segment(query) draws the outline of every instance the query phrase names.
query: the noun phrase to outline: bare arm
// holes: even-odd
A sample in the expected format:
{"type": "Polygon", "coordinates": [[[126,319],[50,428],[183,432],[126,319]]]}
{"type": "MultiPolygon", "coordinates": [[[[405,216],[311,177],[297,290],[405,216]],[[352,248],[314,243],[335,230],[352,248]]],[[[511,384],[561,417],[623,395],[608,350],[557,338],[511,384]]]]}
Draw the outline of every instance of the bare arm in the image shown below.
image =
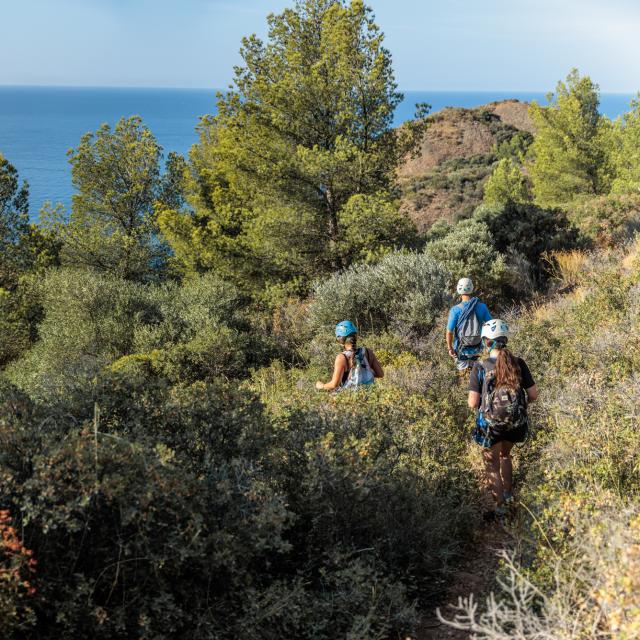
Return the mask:
{"type": "Polygon", "coordinates": [[[383,378],[384,374],[383,370],[374,352],[370,350],[367,350],[368,352],[369,363],[373,371],[375,378],[383,378]]]}
{"type": "Polygon", "coordinates": [[[341,354],[337,354],[335,362],[333,375],[331,381],[327,383],[323,383],[320,381],[316,382],[316,389],[330,391],[337,389],[340,385],[345,371],[347,367],[345,355],[341,354]]]}
{"type": "Polygon", "coordinates": [[[451,331],[447,330],[446,333],[446,342],[449,354],[453,357],[455,357],[455,352],[453,348],[454,337],[454,333],[451,331]]]}
{"type": "Polygon", "coordinates": [[[538,390],[536,385],[534,384],[533,386],[525,390],[527,395],[528,402],[535,402],[538,397],[538,390]]]}
{"type": "Polygon", "coordinates": [[[476,409],[480,406],[481,398],[481,394],[477,392],[473,391],[469,391],[468,398],[468,406],[472,409],[476,409]]]}

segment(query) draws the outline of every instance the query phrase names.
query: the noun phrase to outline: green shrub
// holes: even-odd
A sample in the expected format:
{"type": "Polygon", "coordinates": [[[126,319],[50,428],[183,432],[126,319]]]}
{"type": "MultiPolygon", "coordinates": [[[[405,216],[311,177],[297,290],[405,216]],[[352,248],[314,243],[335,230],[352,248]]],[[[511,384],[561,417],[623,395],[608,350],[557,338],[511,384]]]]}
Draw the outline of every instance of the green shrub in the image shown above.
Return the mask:
{"type": "Polygon", "coordinates": [[[390,573],[406,584],[423,589],[430,576],[446,574],[447,565],[468,538],[475,522],[473,503],[475,493],[473,477],[461,471],[468,467],[466,427],[467,412],[464,403],[444,392],[444,386],[437,385],[420,394],[410,393],[396,384],[380,385],[366,393],[343,393],[328,399],[319,394],[310,396],[302,386],[297,392],[279,392],[270,398],[268,407],[275,420],[274,444],[271,456],[273,473],[288,496],[288,504],[297,517],[288,538],[315,555],[322,549],[361,550],[362,558],[370,554],[390,573]]]}
{"type": "Polygon", "coordinates": [[[474,212],[474,219],[487,225],[497,250],[505,254],[509,253],[520,254],[535,266],[539,276],[542,266],[540,262],[542,254],[553,251],[571,249],[578,245],[578,232],[569,222],[565,213],[560,210],[546,210],[531,204],[513,203],[493,205],[482,205],[474,212]]]}
{"type": "Polygon", "coordinates": [[[571,222],[579,228],[581,233],[589,240],[600,247],[613,247],[631,238],[640,228],[640,195],[628,194],[630,195],[613,195],[582,199],[574,202],[568,207],[568,215],[571,222]]]}
{"type": "Polygon", "coordinates": [[[245,301],[235,289],[212,274],[196,277],[181,286],[175,283],[143,285],[112,276],[86,271],[64,269],[48,273],[39,286],[44,318],[38,328],[39,340],[23,358],[8,367],[6,376],[36,398],[59,400],[75,407],[91,406],[96,380],[108,367],[114,370],[125,368],[131,363],[146,364],[148,372],[174,383],[216,378],[221,375],[243,376],[248,366],[260,363],[265,355],[267,341],[253,336],[243,311],[245,301]]]}
{"type": "Polygon", "coordinates": [[[96,396],[100,412],[104,417],[102,429],[107,433],[152,446],[159,445],[169,448],[179,460],[192,469],[204,473],[208,465],[218,460],[229,460],[239,457],[257,459],[260,452],[269,445],[269,423],[264,417],[261,403],[255,395],[239,388],[237,383],[219,379],[170,386],[165,379],[149,376],[145,364],[130,363],[127,367],[114,372],[107,372],[101,376],[96,392],[96,396]]]}
{"type": "Polygon", "coordinates": [[[425,254],[436,260],[446,268],[450,274],[449,286],[453,288],[457,280],[462,277],[471,277],[477,288],[490,300],[498,298],[503,286],[507,283],[509,276],[504,256],[497,251],[488,226],[476,219],[462,221],[452,228],[451,232],[439,239],[428,243],[425,249],[425,254]]]}
{"type": "Polygon", "coordinates": [[[214,378],[220,375],[242,376],[248,359],[253,358],[253,364],[260,360],[262,347],[259,341],[250,339],[250,328],[242,312],[246,302],[235,287],[225,282],[213,273],[189,279],[184,285],[168,284],[150,290],[154,297],[157,313],[157,321],[143,324],[136,328],[133,347],[135,354],[146,355],[153,363],[158,373],[175,382],[183,382],[214,378]]]}
{"type": "Polygon", "coordinates": [[[80,270],[64,269],[50,272],[41,280],[39,294],[43,310],[43,318],[38,327],[39,340],[31,350],[7,368],[7,377],[35,397],[43,399],[79,400],[84,396],[90,383],[104,366],[132,349],[136,327],[154,316],[153,303],[145,286],[113,277],[80,270]]]}
{"type": "Polygon", "coordinates": [[[384,257],[380,262],[374,265],[356,265],[323,281],[316,283],[309,311],[310,323],[314,328],[332,332],[334,325],[345,318],[351,319],[362,330],[380,330],[390,327],[400,327],[404,330],[424,334],[430,330],[437,315],[449,301],[448,285],[450,280],[449,274],[435,259],[419,253],[395,253],[384,257]]]}

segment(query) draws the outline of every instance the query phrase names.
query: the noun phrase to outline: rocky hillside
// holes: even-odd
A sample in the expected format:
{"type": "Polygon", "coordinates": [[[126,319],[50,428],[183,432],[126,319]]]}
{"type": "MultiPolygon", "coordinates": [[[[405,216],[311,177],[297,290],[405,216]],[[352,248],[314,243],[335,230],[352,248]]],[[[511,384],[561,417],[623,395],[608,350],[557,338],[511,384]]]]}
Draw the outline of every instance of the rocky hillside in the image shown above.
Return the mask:
{"type": "Polygon", "coordinates": [[[403,194],[403,209],[407,211],[421,231],[427,230],[438,218],[453,220],[468,216],[481,200],[483,183],[490,174],[496,160],[495,148],[521,131],[532,133],[533,127],[528,115],[528,104],[514,99],[489,104],[473,109],[447,108],[429,117],[430,125],[426,132],[417,156],[409,158],[399,171],[403,194]]]}

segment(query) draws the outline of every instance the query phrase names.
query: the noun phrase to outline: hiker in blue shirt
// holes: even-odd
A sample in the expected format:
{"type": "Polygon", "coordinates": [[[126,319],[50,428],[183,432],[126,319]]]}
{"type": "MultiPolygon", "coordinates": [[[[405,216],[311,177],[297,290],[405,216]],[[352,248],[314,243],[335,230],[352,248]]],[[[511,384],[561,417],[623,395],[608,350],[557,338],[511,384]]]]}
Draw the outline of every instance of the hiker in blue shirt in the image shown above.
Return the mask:
{"type": "Polygon", "coordinates": [[[492,319],[491,315],[485,303],[472,296],[474,288],[471,278],[461,278],[457,285],[457,292],[461,297],[461,302],[453,307],[449,313],[446,334],[446,342],[450,356],[455,359],[457,369],[462,372],[466,372],[478,359],[482,350],[482,344],[481,333],[482,325],[492,319]]]}

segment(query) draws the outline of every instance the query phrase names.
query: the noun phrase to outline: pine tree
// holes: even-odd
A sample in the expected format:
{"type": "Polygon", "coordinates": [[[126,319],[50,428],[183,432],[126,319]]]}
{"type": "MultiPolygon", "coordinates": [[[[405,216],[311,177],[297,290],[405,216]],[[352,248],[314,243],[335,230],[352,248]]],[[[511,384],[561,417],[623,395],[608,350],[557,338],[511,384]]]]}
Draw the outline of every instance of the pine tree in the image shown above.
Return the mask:
{"type": "Polygon", "coordinates": [[[154,206],[160,198],[170,203],[181,202],[175,190],[182,180],[180,175],[172,176],[172,172],[179,174],[183,171],[182,163],[174,156],[170,156],[167,175],[162,176],[160,170],[162,150],[150,130],[143,125],[139,117],[135,116],[127,119],[122,118],[113,129],[105,123],[94,133],[87,133],[81,139],[80,145],[69,152],[73,183],[77,191],[73,196],[71,213],[68,220],[60,208],[43,210],[43,217],[50,228],[54,229],[62,244],[61,257],[62,264],[89,268],[117,275],[129,280],[147,280],[156,274],[167,256],[167,247],[158,240],[154,206]]]}
{"type": "Polygon", "coordinates": [[[640,193],[640,94],[639,97],[631,102],[631,110],[624,115],[623,119],[617,121],[612,136],[613,142],[611,156],[615,177],[612,187],[612,192],[621,194],[630,193],[640,193]]]}
{"type": "Polygon", "coordinates": [[[531,201],[531,196],[527,180],[521,169],[520,165],[511,158],[504,158],[498,162],[492,174],[485,184],[484,191],[484,198],[483,202],[486,204],[494,204],[525,203],[531,201]]]}
{"type": "Polygon", "coordinates": [[[587,76],[581,77],[575,68],[567,77],[566,82],[559,82],[555,93],[548,96],[549,106],[544,107],[533,101],[530,109],[530,115],[537,129],[536,135],[530,150],[530,164],[528,168],[531,177],[536,203],[542,206],[553,206],[571,201],[577,194],[596,195],[608,192],[611,178],[607,157],[606,141],[610,122],[599,114],[599,88],[587,76]]]}
{"type": "Polygon", "coordinates": [[[185,268],[193,270],[212,268],[256,282],[281,281],[300,276],[307,278],[342,264],[343,246],[340,212],[353,195],[386,192],[393,186],[395,166],[416,141],[419,127],[406,127],[399,133],[392,129],[393,111],[402,98],[395,85],[389,52],[383,47],[383,35],[375,23],[370,9],[359,0],[346,4],[337,0],[298,0],[293,8],[268,18],[269,32],[267,43],[254,36],[244,38],[241,53],[244,64],[236,68],[234,83],[228,93],[219,96],[218,115],[202,120],[199,142],[191,155],[190,212],[163,209],[159,217],[162,229],[185,268]]]}
{"type": "Polygon", "coordinates": [[[0,153],[0,289],[14,287],[20,271],[27,267],[25,263],[28,259],[26,244],[30,231],[28,208],[28,201],[29,197],[28,184],[24,181],[20,184],[18,170],[0,153]]]}

